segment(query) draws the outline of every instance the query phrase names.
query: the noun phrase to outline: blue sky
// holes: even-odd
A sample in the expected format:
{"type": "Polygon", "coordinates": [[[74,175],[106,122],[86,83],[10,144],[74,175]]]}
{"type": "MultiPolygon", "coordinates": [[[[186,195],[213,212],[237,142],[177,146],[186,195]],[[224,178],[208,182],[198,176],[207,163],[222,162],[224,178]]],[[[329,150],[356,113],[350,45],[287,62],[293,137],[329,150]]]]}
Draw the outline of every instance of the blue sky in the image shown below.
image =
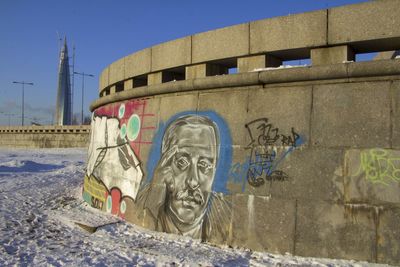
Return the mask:
{"type": "MultiPolygon", "coordinates": [[[[251,0],[244,1],[226,0],[213,1],[209,0],[132,1],[90,0],[72,0],[68,1],[42,0],[33,1],[25,0],[0,0],[0,125],[8,125],[9,119],[11,124],[20,124],[21,104],[21,85],[13,84],[12,81],[22,81],[33,82],[35,86],[25,86],[25,121],[28,125],[32,119],[43,124],[51,123],[54,112],[56,97],[59,41],[57,33],[62,37],[66,34],[71,57],[73,43],[76,48],[75,71],[95,74],[95,78],[85,78],[85,113],[89,114],[88,105],[98,97],[98,78],[103,68],[119,58],[144,48],[160,43],[196,33],[255,20],[298,13],[366,1],[362,0],[251,0]]],[[[81,77],[75,76],[74,112],[81,112],[81,77]]]]}

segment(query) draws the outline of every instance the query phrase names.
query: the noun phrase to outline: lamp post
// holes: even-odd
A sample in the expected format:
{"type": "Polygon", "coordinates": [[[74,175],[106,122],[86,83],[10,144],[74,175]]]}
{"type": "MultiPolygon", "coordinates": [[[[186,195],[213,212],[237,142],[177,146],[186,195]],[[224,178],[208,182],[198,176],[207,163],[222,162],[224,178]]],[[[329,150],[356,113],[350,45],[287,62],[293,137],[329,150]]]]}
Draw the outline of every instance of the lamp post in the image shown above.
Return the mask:
{"type": "Polygon", "coordinates": [[[35,85],[31,82],[17,81],[13,81],[14,84],[22,84],[22,112],[21,125],[24,126],[24,86],[25,84],[29,85],[33,85],[31,86],[35,85]]]}
{"type": "Polygon", "coordinates": [[[81,126],[83,123],[83,119],[84,119],[83,115],[84,99],[84,80],[85,76],[92,77],[94,77],[94,75],[85,73],[83,72],[75,72],[75,71],[72,73],[77,74],[82,76],[82,92],[81,109],[81,126]]]}

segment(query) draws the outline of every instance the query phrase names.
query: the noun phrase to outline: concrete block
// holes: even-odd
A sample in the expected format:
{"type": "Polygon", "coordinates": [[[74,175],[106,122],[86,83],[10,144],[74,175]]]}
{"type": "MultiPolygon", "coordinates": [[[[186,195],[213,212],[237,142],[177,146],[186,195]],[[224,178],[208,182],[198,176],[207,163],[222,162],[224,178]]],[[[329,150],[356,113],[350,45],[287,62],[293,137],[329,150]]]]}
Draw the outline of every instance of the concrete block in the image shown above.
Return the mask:
{"type": "Polygon", "coordinates": [[[296,233],[295,255],[310,257],[336,258],[354,260],[361,260],[374,262],[376,258],[376,226],[374,220],[374,211],[368,210],[346,208],[342,205],[328,203],[320,201],[297,201],[297,208],[296,233]]]}
{"type": "Polygon", "coordinates": [[[225,121],[230,129],[230,133],[232,138],[232,145],[244,145],[246,132],[245,126],[246,120],[247,108],[248,90],[243,89],[239,90],[234,90],[230,90],[211,93],[201,93],[199,96],[198,110],[211,110],[215,112],[221,116],[225,121]]]}
{"type": "Polygon", "coordinates": [[[151,71],[153,72],[165,69],[191,64],[191,36],[178,39],[168,42],[157,45],[152,47],[151,64],[151,71]]]}
{"type": "Polygon", "coordinates": [[[134,53],[129,55],[125,57],[125,67],[124,78],[126,79],[144,74],[151,72],[151,48],[149,48],[134,53]]]}
{"type": "Polygon", "coordinates": [[[346,173],[344,182],[345,190],[345,201],[352,203],[363,203],[376,204],[378,205],[384,203],[400,203],[400,151],[387,149],[371,148],[373,149],[368,149],[358,150],[354,149],[346,151],[345,164],[346,173]]]}
{"type": "Polygon", "coordinates": [[[160,101],[160,122],[166,123],[170,118],[178,113],[186,111],[193,111],[193,113],[197,113],[197,109],[198,95],[196,92],[191,94],[175,95],[173,96],[161,97],[160,101]]]}
{"type": "Polygon", "coordinates": [[[278,135],[293,136],[292,127],[294,132],[301,136],[304,145],[310,140],[310,120],[312,96],[312,89],[309,85],[304,87],[286,87],[252,90],[249,96],[248,112],[246,122],[249,126],[246,131],[246,145],[250,144],[252,139],[257,140],[255,144],[259,144],[257,139],[264,132],[262,131],[253,129],[253,125],[261,124],[265,126],[271,125],[271,129],[277,128],[276,136],[271,131],[270,136],[278,137],[274,145],[282,145],[282,139],[278,135]],[[256,120],[264,120],[264,121],[257,122],[256,120]],[[269,119],[266,123],[264,119],[269,119]],[[250,131],[253,136],[251,139],[250,131]]]}
{"type": "Polygon", "coordinates": [[[129,80],[125,80],[124,83],[124,90],[127,90],[132,89],[134,84],[133,83],[133,79],[127,79],[129,80]]]}
{"type": "Polygon", "coordinates": [[[192,63],[199,63],[214,60],[241,56],[249,54],[249,24],[247,23],[214,30],[193,35],[192,38],[192,63]]]}
{"type": "Polygon", "coordinates": [[[355,55],[351,48],[352,47],[350,47],[346,45],[341,45],[343,46],[339,46],[322,48],[311,49],[311,57],[312,65],[326,65],[331,64],[342,63],[348,61],[354,61],[355,59],[355,55]]]}
{"type": "Polygon", "coordinates": [[[125,67],[124,63],[125,57],[114,62],[110,65],[109,66],[109,84],[113,84],[120,81],[123,81],[125,76],[124,71],[125,71],[125,67]]]}
{"type": "Polygon", "coordinates": [[[358,83],[349,83],[322,85],[315,86],[313,93],[313,105],[312,118],[311,141],[314,146],[331,147],[351,147],[358,148],[377,147],[386,148],[390,147],[390,137],[391,133],[390,122],[390,97],[389,93],[390,82],[360,82],[358,83]]]}
{"type": "Polygon", "coordinates": [[[294,242],[295,216],[295,201],[280,199],[271,199],[267,197],[261,197],[250,195],[234,195],[232,211],[233,215],[232,220],[232,229],[230,243],[235,246],[245,247],[256,250],[283,254],[287,252],[293,254],[294,242]]]}
{"type": "Polygon", "coordinates": [[[114,85],[110,87],[110,94],[115,94],[116,92],[116,86],[114,85]]]}
{"type": "Polygon", "coordinates": [[[390,209],[384,210],[379,213],[378,244],[378,262],[398,266],[400,265],[400,224],[399,220],[400,216],[400,208],[390,209]]]}
{"type": "Polygon", "coordinates": [[[156,73],[151,73],[147,75],[147,84],[150,85],[161,84],[162,82],[162,72],[154,72],[156,73]]]}
{"type": "Polygon", "coordinates": [[[391,88],[392,98],[392,110],[393,114],[392,121],[392,147],[398,149],[400,149],[400,81],[393,81],[391,88]]]}
{"type": "Polygon", "coordinates": [[[246,57],[238,58],[237,61],[237,69],[239,73],[245,72],[249,72],[254,70],[257,69],[269,67],[277,67],[281,65],[282,61],[278,58],[271,55],[259,55],[255,56],[246,57]]]}
{"type": "MultiPolygon", "coordinates": [[[[343,188],[343,167],[344,155],[343,151],[335,149],[313,149],[305,148],[301,147],[291,151],[290,148],[275,148],[276,153],[276,157],[272,164],[274,170],[283,172],[282,177],[277,176],[267,177],[266,172],[261,176],[265,182],[265,192],[268,192],[271,197],[276,198],[296,199],[323,200],[333,202],[343,202],[344,195],[343,188]]],[[[251,186],[249,183],[247,187],[251,186]]]]}
{"type": "Polygon", "coordinates": [[[109,67],[106,67],[101,73],[99,79],[99,92],[100,92],[110,84],[109,81],[109,67]]]}
{"type": "Polygon", "coordinates": [[[199,64],[190,66],[186,66],[185,71],[185,76],[186,80],[199,78],[203,78],[207,76],[213,76],[217,75],[228,74],[228,68],[224,66],[214,64],[207,63],[203,64],[199,64]]]}
{"type": "MultiPolygon", "coordinates": [[[[398,15],[400,12],[400,6],[397,0],[383,0],[379,1],[372,1],[360,4],[350,5],[329,9],[328,20],[328,44],[330,45],[355,42],[378,39],[399,38],[400,36],[400,28],[397,26],[400,25],[400,18],[398,15]]],[[[396,46],[394,40],[386,41],[386,45],[391,45],[396,46]]],[[[370,50],[371,51],[375,51],[372,43],[368,45],[370,50]]],[[[397,45],[399,42],[397,39],[397,45]]]]}
{"type": "Polygon", "coordinates": [[[327,40],[326,31],[327,19],[326,10],[298,14],[256,21],[250,23],[250,53],[258,53],[309,47],[321,46],[326,45],[327,40]]]}

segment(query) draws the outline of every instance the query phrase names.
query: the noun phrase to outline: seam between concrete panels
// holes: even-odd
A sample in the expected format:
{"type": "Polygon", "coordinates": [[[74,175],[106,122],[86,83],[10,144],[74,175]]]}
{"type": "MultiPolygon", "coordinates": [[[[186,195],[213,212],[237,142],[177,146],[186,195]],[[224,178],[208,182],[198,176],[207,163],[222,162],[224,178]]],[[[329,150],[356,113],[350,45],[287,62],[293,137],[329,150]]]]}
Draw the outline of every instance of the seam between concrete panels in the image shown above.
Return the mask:
{"type": "MultiPolygon", "coordinates": [[[[190,35],[190,65],[194,64],[193,63],[193,35],[190,35]]],[[[185,80],[186,78],[186,72],[185,74],[185,80]]]]}
{"type": "Polygon", "coordinates": [[[328,9],[326,9],[326,29],[325,44],[328,45],[329,45],[329,16],[330,10],[328,9]]]}
{"type": "Polygon", "coordinates": [[[250,50],[251,52],[250,45],[251,35],[250,26],[251,22],[247,23],[248,25],[248,52],[247,50],[248,54],[249,55],[251,54],[250,50]]]}
{"type": "Polygon", "coordinates": [[[392,150],[394,148],[393,146],[393,142],[394,118],[394,107],[395,97],[394,88],[394,84],[393,80],[390,81],[389,92],[390,109],[389,118],[389,124],[390,122],[389,131],[389,146],[392,150]]]}
{"type": "Polygon", "coordinates": [[[294,219],[294,225],[293,240],[293,244],[292,251],[293,255],[296,255],[296,251],[297,235],[297,226],[298,206],[298,201],[296,198],[295,202],[294,219]]]}
{"type": "Polygon", "coordinates": [[[308,139],[309,143],[308,146],[309,148],[313,147],[312,140],[312,134],[313,118],[314,100],[314,85],[311,85],[311,97],[310,110],[309,127],[309,135],[308,139]]]}

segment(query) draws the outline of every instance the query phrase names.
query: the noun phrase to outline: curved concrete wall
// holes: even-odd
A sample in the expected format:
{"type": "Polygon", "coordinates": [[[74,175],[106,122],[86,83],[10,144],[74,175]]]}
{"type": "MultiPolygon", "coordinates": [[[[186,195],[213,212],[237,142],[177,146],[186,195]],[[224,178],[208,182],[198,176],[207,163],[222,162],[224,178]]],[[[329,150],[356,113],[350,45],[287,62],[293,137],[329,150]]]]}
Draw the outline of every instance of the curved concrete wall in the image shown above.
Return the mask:
{"type": "Polygon", "coordinates": [[[341,258],[400,264],[400,235],[399,230],[400,196],[400,60],[396,59],[371,62],[342,62],[354,58],[354,52],[377,48],[381,50],[399,48],[400,33],[392,22],[399,19],[391,13],[399,10],[398,2],[383,0],[345,7],[253,22],[187,37],[144,50],[115,62],[104,71],[100,83],[101,97],[91,105],[93,113],[87,170],[84,180],[83,198],[91,205],[149,229],[190,236],[214,243],[245,247],[258,250],[308,256],[341,258]],[[304,57],[309,52],[314,65],[306,67],[251,70],[281,63],[282,57],[304,57]],[[382,32],[373,27],[366,34],[349,34],[343,22],[354,22],[351,31],[362,31],[376,13],[386,15],[376,21],[382,32]],[[236,61],[239,74],[211,76],[224,73],[236,61]],[[277,38],[277,43],[268,40],[274,40],[276,31],[291,32],[287,39],[277,38]],[[362,25],[356,25],[353,16],[365,17],[365,12],[369,12],[362,25]],[[179,78],[169,81],[172,72],[179,78]],[[137,58],[127,65],[127,58],[137,58]],[[184,66],[184,73],[176,66],[184,66]],[[143,86],[135,88],[135,81],[143,86]]]}

